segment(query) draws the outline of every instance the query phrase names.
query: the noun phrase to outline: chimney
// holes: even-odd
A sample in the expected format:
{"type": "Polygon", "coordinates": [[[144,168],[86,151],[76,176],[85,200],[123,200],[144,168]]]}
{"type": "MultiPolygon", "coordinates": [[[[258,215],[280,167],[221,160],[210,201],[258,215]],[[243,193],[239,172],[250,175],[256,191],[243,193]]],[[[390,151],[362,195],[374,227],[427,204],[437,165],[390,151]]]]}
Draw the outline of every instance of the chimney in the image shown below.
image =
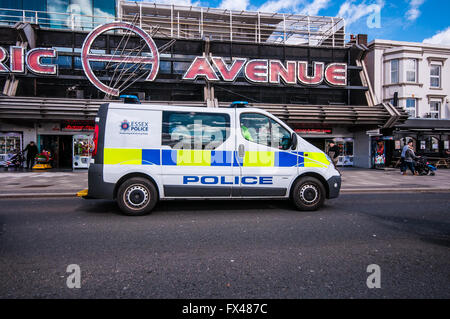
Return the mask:
{"type": "Polygon", "coordinates": [[[367,46],[367,42],[368,38],[367,34],[358,34],[357,37],[357,42],[356,40],[357,44],[358,44],[362,45],[367,46]]]}

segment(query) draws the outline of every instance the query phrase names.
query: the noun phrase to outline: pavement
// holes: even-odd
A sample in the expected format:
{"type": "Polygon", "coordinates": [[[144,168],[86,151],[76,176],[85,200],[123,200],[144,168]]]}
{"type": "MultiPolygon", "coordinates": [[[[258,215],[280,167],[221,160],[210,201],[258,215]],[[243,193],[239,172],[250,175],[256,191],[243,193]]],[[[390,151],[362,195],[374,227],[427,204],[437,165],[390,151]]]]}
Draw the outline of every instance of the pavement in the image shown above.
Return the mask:
{"type": "MultiPolygon", "coordinates": [[[[450,298],[450,202],[446,193],[407,193],[403,194],[345,194],[328,202],[317,212],[298,212],[288,201],[226,201],[160,202],[151,215],[138,217],[123,216],[113,201],[91,201],[74,198],[50,198],[4,199],[0,211],[0,298],[252,298],[450,298]],[[81,288],[69,289],[67,283],[73,272],[66,268],[75,263],[81,270],[81,288]],[[366,268],[374,264],[379,266],[380,288],[368,288],[367,281],[373,273],[366,268]]],[[[170,307],[163,313],[166,318],[180,318],[181,308],[170,307]]]]}
{"type": "MultiPolygon", "coordinates": [[[[399,170],[395,169],[378,170],[372,169],[342,168],[342,184],[341,193],[346,193],[403,192],[450,192],[450,169],[439,169],[435,176],[414,176],[409,172],[407,176],[400,175],[399,170]]],[[[88,187],[87,170],[60,170],[38,171],[28,171],[24,170],[16,171],[8,171],[0,170],[0,198],[50,197],[75,197],[77,192],[88,187]]]]}

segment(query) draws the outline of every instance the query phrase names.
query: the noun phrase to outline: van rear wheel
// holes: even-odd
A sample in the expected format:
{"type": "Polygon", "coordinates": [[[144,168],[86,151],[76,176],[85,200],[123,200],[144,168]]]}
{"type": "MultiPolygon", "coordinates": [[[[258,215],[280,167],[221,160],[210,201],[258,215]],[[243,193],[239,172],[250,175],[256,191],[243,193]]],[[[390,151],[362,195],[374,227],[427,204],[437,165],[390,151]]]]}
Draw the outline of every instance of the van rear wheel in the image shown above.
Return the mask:
{"type": "Polygon", "coordinates": [[[302,178],[297,181],[294,187],[292,195],[292,199],[295,205],[298,210],[307,211],[313,211],[319,209],[323,204],[325,200],[326,195],[326,191],[324,186],[318,179],[313,177],[308,176],[302,178]]]}
{"type": "Polygon", "coordinates": [[[144,178],[135,177],[127,180],[119,186],[117,197],[117,202],[122,212],[127,215],[134,216],[141,216],[150,213],[156,204],[158,199],[157,190],[153,183],[144,178]]]}

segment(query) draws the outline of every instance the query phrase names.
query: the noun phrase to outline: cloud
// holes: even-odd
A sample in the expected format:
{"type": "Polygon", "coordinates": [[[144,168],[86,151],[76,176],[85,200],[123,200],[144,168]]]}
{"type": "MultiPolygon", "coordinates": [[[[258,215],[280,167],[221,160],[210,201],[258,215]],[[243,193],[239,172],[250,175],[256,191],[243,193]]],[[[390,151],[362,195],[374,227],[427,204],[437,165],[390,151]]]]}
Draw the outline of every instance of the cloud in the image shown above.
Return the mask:
{"type": "Polygon", "coordinates": [[[274,12],[291,11],[295,13],[299,10],[297,9],[299,4],[303,3],[303,1],[301,0],[275,0],[273,1],[268,1],[261,5],[258,9],[258,11],[263,12],[270,12],[268,13],[274,12]]]}
{"type": "Polygon", "coordinates": [[[247,8],[249,5],[249,0],[223,0],[220,5],[219,8],[227,9],[232,10],[247,10],[247,8]]]}
{"type": "Polygon", "coordinates": [[[358,4],[354,4],[355,0],[348,0],[342,4],[337,15],[337,16],[345,19],[347,27],[356,22],[362,18],[380,10],[384,7],[384,0],[377,0],[368,4],[365,0],[358,4]]]}
{"type": "Polygon", "coordinates": [[[319,11],[328,7],[330,0],[315,0],[309,4],[300,12],[301,14],[310,15],[318,15],[319,11]]]}
{"type": "Polygon", "coordinates": [[[181,5],[188,6],[200,6],[200,1],[182,0],[142,0],[142,2],[149,2],[153,3],[156,2],[159,4],[181,5]]]}
{"type": "Polygon", "coordinates": [[[450,45],[450,27],[448,27],[448,28],[442,31],[440,31],[431,37],[423,40],[423,43],[436,44],[446,45],[450,45]]]}
{"type": "Polygon", "coordinates": [[[264,3],[256,10],[263,12],[290,12],[295,14],[312,15],[317,15],[320,11],[328,6],[331,0],[314,0],[311,2],[307,2],[304,0],[272,0],[264,3]]]}
{"type": "Polygon", "coordinates": [[[416,20],[420,15],[421,14],[420,7],[425,1],[426,0],[411,0],[409,3],[409,9],[406,13],[406,19],[412,22],[416,20]]]}

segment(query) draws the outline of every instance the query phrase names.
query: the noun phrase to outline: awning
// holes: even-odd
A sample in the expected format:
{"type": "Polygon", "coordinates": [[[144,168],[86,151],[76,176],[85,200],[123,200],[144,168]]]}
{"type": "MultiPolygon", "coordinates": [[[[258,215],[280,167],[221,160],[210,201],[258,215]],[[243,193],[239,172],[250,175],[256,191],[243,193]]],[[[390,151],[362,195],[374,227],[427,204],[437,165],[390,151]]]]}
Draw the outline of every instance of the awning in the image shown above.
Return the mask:
{"type": "Polygon", "coordinates": [[[286,105],[272,104],[248,104],[251,106],[261,108],[275,115],[287,123],[291,124],[316,123],[336,125],[344,125],[388,128],[392,127],[396,124],[402,123],[407,119],[408,115],[403,109],[393,107],[392,105],[384,103],[376,106],[331,105],[308,105],[290,104],[286,105]]]}
{"type": "Polygon", "coordinates": [[[396,128],[403,130],[425,129],[429,129],[431,131],[449,131],[450,129],[450,120],[442,119],[430,119],[426,118],[428,119],[410,119],[406,120],[403,124],[397,125],[396,128]]]}
{"type": "MultiPolygon", "coordinates": [[[[407,118],[407,114],[404,110],[385,103],[375,106],[329,105],[274,104],[261,104],[249,104],[249,106],[263,109],[273,114],[289,124],[322,123],[320,124],[340,125],[363,126],[368,128],[391,127],[397,124],[401,124],[407,118]]],[[[17,97],[1,96],[0,101],[0,119],[31,119],[40,120],[85,119],[94,119],[101,104],[114,101],[103,100],[69,99],[49,98],[17,97]]],[[[145,104],[162,104],[184,106],[195,106],[206,107],[206,102],[145,101],[145,104]]],[[[230,103],[220,103],[218,107],[227,107],[230,103]]]]}

